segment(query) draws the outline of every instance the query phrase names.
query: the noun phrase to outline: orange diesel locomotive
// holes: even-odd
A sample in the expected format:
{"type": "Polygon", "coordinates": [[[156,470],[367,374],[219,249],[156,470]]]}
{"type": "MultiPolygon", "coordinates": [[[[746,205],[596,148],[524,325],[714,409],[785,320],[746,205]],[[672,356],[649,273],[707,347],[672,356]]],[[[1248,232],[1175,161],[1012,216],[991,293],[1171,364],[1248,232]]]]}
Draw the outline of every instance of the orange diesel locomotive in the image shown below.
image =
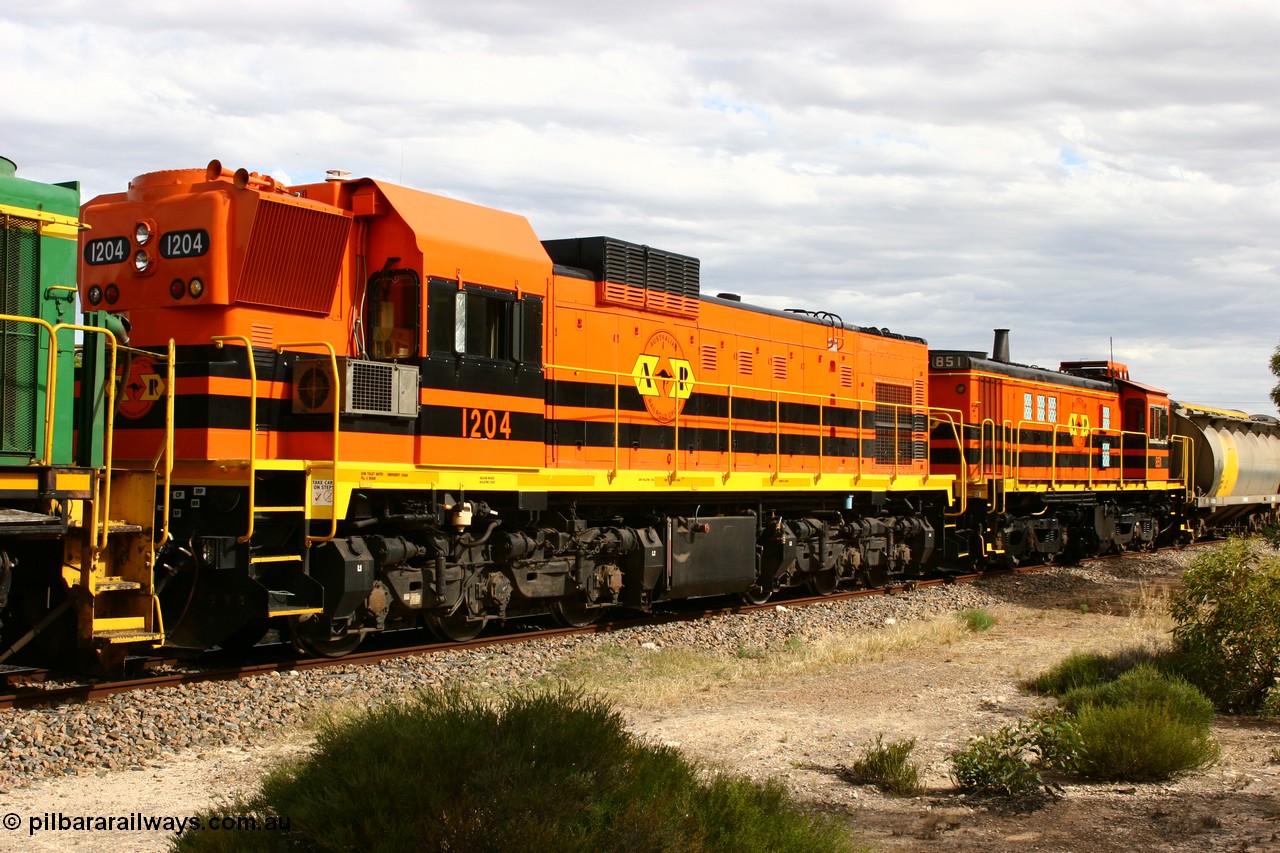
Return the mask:
{"type": "Polygon", "coordinates": [[[1099,361],[1063,362],[1058,372],[1010,362],[1007,330],[997,330],[991,356],[981,352],[939,351],[931,352],[930,403],[954,415],[963,428],[958,432],[941,425],[934,428],[931,455],[935,470],[957,476],[964,512],[953,530],[955,554],[968,553],[1014,566],[1025,559],[1052,561],[1060,555],[1079,557],[1111,550],[1153,547],[1159,535],[1184,526],[1190,497],[1185,469],[1189,462],[1190,439],[1170,433],[1170,400],[1166,393],[1131,381],[1126,365],[1099,361]]]}
{"type": "Polygon", "coordinates": [[[368,632],[424,622],[447,639],[473,637],[490,620],[546,611],[567,624],[584,624],[619,604],[642,609],[668,599],[732,592],[759,602],[781,587],[803,585],[825,593],[843,581],[871,584],[923,572],[933,560],[938,525],[953,525],[957,478],[929,466],[928,351],[923,340],[848,325],[832,315],[772,311],[700,293],[698,260],[604,237],[540,242],[522,217],[369,179],[292,186],[214,162],[206,168],[138,176],[126,191],[87,202],[79,291],[87,306],[128,317],[135,352],[122,373],[115,456],[162,471],[156,575],[169,644],[201,648],[252,644],[273,624],[288,623],[299,646],[323,654],[345,654],[368,632]]]}

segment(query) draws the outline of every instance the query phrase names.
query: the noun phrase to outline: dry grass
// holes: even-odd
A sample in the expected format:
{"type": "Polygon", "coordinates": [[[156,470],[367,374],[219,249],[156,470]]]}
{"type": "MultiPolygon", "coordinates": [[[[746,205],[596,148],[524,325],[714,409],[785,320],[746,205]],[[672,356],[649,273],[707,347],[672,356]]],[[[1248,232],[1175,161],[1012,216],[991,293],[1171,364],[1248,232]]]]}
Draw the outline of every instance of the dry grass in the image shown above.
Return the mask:
{"type": "Polygon", "coordinates": [[[778,682],[821,674],[827,675],[920,648],[934,648],[961,642],[982,642],[960,620],[951,614],[920,622],[898,624],[877,629],[805,639],[795,637],[776,647],[740,646],[734,654],[681,647],[650,649],[610,644],[561,665],[552,677],[606,696],[629,707],[656,710],[687,704],[690,694],[715,692],[757,681],[778,682]]]}

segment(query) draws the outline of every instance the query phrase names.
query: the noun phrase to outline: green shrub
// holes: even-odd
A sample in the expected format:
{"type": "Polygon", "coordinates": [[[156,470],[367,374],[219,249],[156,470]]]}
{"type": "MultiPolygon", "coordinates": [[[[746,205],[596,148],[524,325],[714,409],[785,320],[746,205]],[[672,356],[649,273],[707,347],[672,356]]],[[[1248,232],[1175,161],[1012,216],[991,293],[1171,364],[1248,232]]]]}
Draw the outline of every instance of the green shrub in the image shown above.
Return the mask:
{"type": "Polygon", "coordinates": [[[1231,539],[1221,548],[1198,555],[1184,575],[1184,586],[1174,594],[1169,608],[1175,621],[1174,638],[1183,658],[1182,671],[1191,682],[1202,689],[1220,710],[1232,713],[1254,713],[1274,708],[1280,703],[1271,695],[1280,675],[1280,559],[1263,556],[1257,546],[1245,539],[1231,539]]]}
{"type": "Polygon", "coordinates": [[[962,620],[970,631],[976,633],[988,630],[995,625],[995,619],[986,609],[976,608],[962,611],[958,614],[962,620]]]}
{"type": "MultiPolygon", "coordinates": [[[[320,726],[313,755],[268,774],[257,793],[233,804],[233,813],[288,818],[287,832],[190,830],[173,843],[176,851],[391,851],[416,850],[493,851],[836,851],[851,847],[844,830],[831,819],[813,817],[791,801],[782,785],[703,773],[672,748],[651,745],[627,732],[620,714],[604,702],[571,690],[517,694],[495,705],[457,691],[421,694],[407,703],[378,707],[350,720],[331,720],[320,726]]],[[[199,817],[229,813],[224,807],[199,817]]]]}
{"type": "Polygon", "coordinates": [[[1206,729],[1212,724],[1215,712],[1212,702],[1198,689],[1179,677],[1167,675],[1151,664],[1142,664],[1125,673],[1114,681],[1075,688],[1061,697],[1062,708],[1077,714],[1088,706],[1112,706],[1135,703],[1161,709],[1172,718],[1206,729]]]}
{"type": "Polygon", "coordinates": [[[854,784],[872,784],[884,792],[897,796],[915,796],[924,789],[919,780],[919,767],[908,760],[916,744],[915,738],[883,744],[882,735],[878,734],[874,742],[867,745],[861,757],[842,773],[844,778],[854,784]]]}
{"type": "Polygon", "coordinates": [[[1027,740],[1028,747],[1039,759],[1040,764],[1046,768],[1070,773],[1076,769],[1082,745],[1081,737],[1071,714],[1062,708],[1035,712],[1029,719],[1019,724],[1027,740]]]}
{"type": "Polygon", "coordinates": [[[1128,649],[1110,654],[1076,652],[1071,654],[1044,673],[1024,683],[1023,687],[1038,694],[1060,697],[1078,688],[1096,685],[1112,681],[1134,666],[1154,660],[1150,653],[1140,649],[1128,649]]]}
{"type": "Polygon", "coordinates": [[[1080,749],[1080,740],[1073,718],[1063,710],[1056,709],[1035,714],[1029,718],[970,739],[965,748],[951,755],[951,776],[960,787],[982,794],[1012,797],[1025,797],[1045,790],[1041,768],[1068,771],[1075,769],[1080,749]]]}
{"type": "Polygon", "coordinates": [[[1040,790],[1043,784],[1040,772],[1028,758],[1029,740],[1019,726],[1005,726],[997,731],[982,734],[970,739],[965,748],[952,754],[950,758],[952,766],[951,777],[962,788],[983,794],[1019,797],[1040,790]]]}
{"type": "Polygon", "coordinates": [[[1074,719],[1082,743],[1075,770],[1085,777],[1105,780],[1160,781],[1209,766],[1218,759],[1219,747],[1210,736],[1207,727],[1173,716],[1164,704],[1129,701],[1116,704],[1084,705],[1074,719]]]}

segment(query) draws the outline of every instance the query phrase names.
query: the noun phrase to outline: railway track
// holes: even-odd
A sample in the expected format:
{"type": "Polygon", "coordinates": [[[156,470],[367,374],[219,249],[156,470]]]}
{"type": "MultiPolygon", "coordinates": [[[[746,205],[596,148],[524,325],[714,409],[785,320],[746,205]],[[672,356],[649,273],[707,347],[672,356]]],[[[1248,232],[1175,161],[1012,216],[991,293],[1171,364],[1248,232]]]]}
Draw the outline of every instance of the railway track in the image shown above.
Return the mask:
{"type": "MultiPolygon", "coordinates": [[[[197,669],[173,658],[157,657],[139,660],[137,668],[164,670],[123,680],[49,684],[54,674],[41,670],[0,671],[0,710],[103,701],[117,694],[175,686],[241,679],[273,672],[302,672],[342,666],[374,664],[391,659],[477,649],[544,639],[589,634],[603,634],[639,627],[720,617],[771,609],[778,606],[801,607],[861,598],[891,596],[912,590],[961,583],[973,583],[987,578],[1040,572],[1063,564],[1056,563],[988,570],[981,573],[957,574],[867,589],[840,590],[830,594],[772,598],[765,603],[723,603],[723,599],[680,601],[662,612],[604,621],[583,627],[542,627],[514,621],[515,627],[462,642],[394,643],[409,633],[421,635],[426,631],[416,630],[374,636],[374,646],[339,657],[297,658],[285,642],[258,646],[259,654],[269,660],[220,666],[215,663],[197,669]],[[708,600],[722,603],[706,606],[708,600]]],[[[1130,552],[1087,558],[1081,565],[1132,557],[1151,552],[1130,552]]],[[[1180,546],[1180,550],[1195,550],[1213,543],[1203,542],[1180,546]]]]}
{"type": "MultiPolygon", "coordinates": [[[[337,657],[298,658],[284,655],[285,644],[275,644],[279,649],[269,661],[190,669],[171,658],[153,658],[137,661],[137,668],[166,670],[123,680],[70,683],[49,682],[53,675],[47,671],[16,669],[8,673],[0,672],[4,692],[0,692],[0,709],[27,708],[68,703],[98,702],[120,693],[207,682],[235,680],[275,672],[315,670],[338,666],[375,664],[389,659],[526,642],[530,640],[618,631],[641,626],[719,617],[770,609],[778,606],[797,607],[861,598],[900,594],[907,591],[955,583],[971,583],[986,577],[1043,570],[1044,565],[922,580],[869,589],[842,590],[831,594],[772,599],[758,605],[745,603],[707,607],[688,602],[656,614],[606,621],[582,627],[527,628],[481,636],[466,642],[434,642],[372,648],[337,657]]],[[[378,638],[386,642],[397,635],[378,638]]]]}

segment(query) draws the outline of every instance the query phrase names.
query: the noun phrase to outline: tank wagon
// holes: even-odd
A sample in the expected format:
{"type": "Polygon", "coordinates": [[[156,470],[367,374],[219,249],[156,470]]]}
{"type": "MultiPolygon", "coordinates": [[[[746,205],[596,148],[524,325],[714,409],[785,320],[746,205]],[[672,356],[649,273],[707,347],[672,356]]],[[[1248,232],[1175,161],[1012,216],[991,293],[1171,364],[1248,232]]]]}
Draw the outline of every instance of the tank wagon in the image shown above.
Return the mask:
{"type": "Polygon", "coordinates": [[[26,660],[88,668],[118,665],[127,651],[150,646],[163,638],[152,588],[152,531],[156,485],[154,469],[131,471],[113,468],[110,448],[112,377],[118,345],[125,335],[122,320],[99,311],[76,317],[76,270],[79,229],[79,184],[49,184],[21,179],[13,162],[0,157],[0,352],[5,377],[0,392],[0,613],[0,662],[9,665],[26,660]]]}
{"type": "Polygon", "coordinates": [[[1194,486],[1190,509],[1193,535],[1202,536],[1217,528],[1232,526],[1256,529],[1275,520],[1275,511],[1280,502],[1280,423],[1276,418],[1190,403],[1175,403],[1173,410],[1173,432],[1186,438],[1193,451],[1188,457],[1187,477],[1194,486]]]}

